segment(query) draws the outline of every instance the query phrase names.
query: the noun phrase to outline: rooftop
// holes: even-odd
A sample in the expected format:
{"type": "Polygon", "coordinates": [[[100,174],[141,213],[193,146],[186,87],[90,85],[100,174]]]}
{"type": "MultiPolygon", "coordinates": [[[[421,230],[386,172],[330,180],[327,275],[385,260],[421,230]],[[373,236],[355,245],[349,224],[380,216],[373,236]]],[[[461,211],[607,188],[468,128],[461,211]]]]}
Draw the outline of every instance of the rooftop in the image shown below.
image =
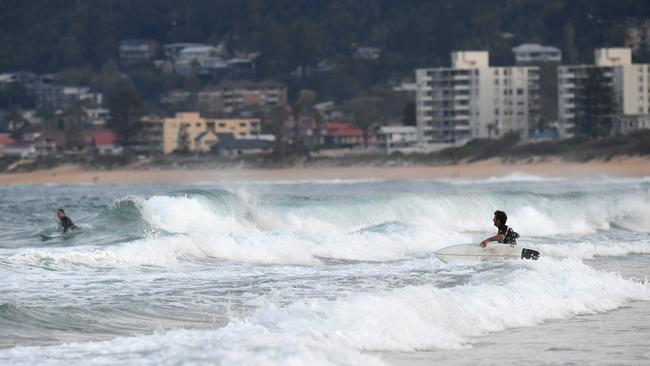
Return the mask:
{"type": "Polygon", "coordinates": [[[512,49],[514,53],[557,53],[562,51],[558,48],[550,46],[543,46],[538,44],[528,43],[526,44],[522,44],[512,49]]]}

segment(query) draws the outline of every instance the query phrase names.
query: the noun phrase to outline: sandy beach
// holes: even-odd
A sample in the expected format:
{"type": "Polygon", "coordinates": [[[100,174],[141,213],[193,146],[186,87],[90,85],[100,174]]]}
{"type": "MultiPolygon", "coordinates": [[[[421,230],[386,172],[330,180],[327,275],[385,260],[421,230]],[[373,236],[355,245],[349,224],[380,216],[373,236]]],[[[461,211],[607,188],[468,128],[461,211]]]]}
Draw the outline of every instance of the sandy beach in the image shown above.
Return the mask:
{"type": "Polygon", "coordinates": [[[210,169],[154,169],[146,170],[130,168],[103,171],[85,170],[78,166],[72,165],[61,166],[56,168],[22,173],[0,173],[0,184],[68,184],[91,183],[187,183],[207,181],[219,181],[254,180],[267,181],[290,180],[332,180],[339,179],[346,180],[369,179],[402,180],[447,179],[451,178],[466,179],[475,179],[506,176],[517,173],[546,177],[583,177],[603,175],[615,177],[637,177],[650,176],[650,158],[626,157],[603,161],[593,161],[585,163],[568,162],[557,159],[549,159],[532,163],[520,163],[506,164],[497,159],[492,159],[478,162],[444,166],[404,166],[388,167],[366,166],[342,167],[299,167],[275,169],[250,169],[244,168],[210,169]]]}

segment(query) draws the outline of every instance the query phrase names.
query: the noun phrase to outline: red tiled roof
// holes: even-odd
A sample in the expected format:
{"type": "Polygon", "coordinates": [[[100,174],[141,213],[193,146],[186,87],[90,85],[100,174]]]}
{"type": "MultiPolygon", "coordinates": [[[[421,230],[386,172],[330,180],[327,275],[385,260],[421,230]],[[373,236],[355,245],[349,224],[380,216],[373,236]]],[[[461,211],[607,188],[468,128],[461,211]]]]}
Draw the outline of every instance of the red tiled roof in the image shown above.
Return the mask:
{"type": "Polygon", "coordinates": [[[59,130],[47,130],[49,131],[44,131],[39,138],[48,141],[54,142],[57,148],[61,148],[65,145],[65,141],[64,132],[59,130]]]}
{"type": "Polygon", "coordinates": [[[108,130],[92,130],[88,135],[92,141],[94,139],[96,145],[111,145],[115,144],[116,140],[116,136],[112,131],[108,130]]]}
{"type": "Polygon", "coordinates": [[[0,144],[4,145],[8,145],[13,143],[15,141],[9,135],[5,134],[0,134],[0,144]]]}
{"type": "Polygon", "coordinates": [[[327,134],[328,136],[337,137],[363,137],[363,132],[361,129],[354,127],[341,127],[343,128],[331,129],[333,130],[328,130],[327,134]]]}
{"type": "MultiPolygon", "coordinates": [[[[357,127],[354,126],[348,123],[340,122],[329,122],[321,125],[321,128],[325,130],[325,134],[328,136],[337,137],[363,137],[363,131],[357,127]]],[[[315,123],[312,128],[312,130],[316,128],[315,123]]]]}

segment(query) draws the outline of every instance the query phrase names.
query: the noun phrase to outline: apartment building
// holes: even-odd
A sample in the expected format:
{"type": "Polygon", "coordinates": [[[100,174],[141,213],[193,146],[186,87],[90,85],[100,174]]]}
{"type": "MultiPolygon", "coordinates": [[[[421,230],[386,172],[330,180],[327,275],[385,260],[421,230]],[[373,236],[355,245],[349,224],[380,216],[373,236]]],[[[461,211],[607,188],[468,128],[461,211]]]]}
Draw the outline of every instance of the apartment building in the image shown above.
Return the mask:
{"type": "Polygon", "coordinates": [[[194,152],[209,152],[211,145],[219,141],[219,134],[228,134],[237,138],[253,138],[259,136],[261,129],[261,122],[258,118],[236,119],[216,119],[204,118],[197,112],[186,112],[182,113],[177,113],[174,117],[162,119],[162,136],[163,154],[170,154],[180,148],[179,144],[184,138],[188,150],[194,152]]]}
{"type": "Polygon", "coordinates": [[[477,138],[497,138],[513,130],[527,137],[530,124],[537,123],[539,111],[539,68],[534,66],[526,67],[490,67],[489,62],[489,53],[485,51],[460,51],[451,53],[451,68],[416,69],[416,107],[418,138],[421,143],[458,143],[477,138]]]}
{"type": "Polygon", "coordinates": [[[247,109],[268,109],[287,104],[287,90],[286,86],[280,83],[269,81],[255,83],[257,82],[239,81],[241,82],[224,82],[216,86],[208,87],[198,93],[197,101],[199,109],[203,114],[210,115],[229,115],[247,109]]]}
{"type": "Polygon", "coordinates": [[[650,114],[650,64],[633,64],[631,48],[603,48],[595,50],[595,59],[594,64],[586,65],[566,65],[558,68],[558,89],[559,119],[560,133],[561,137],[570,137],[580,108],[577,101],[590,75],[589,69],[599,69],[604,78],[606,83],[612,87],[616,103],[616,114],[623,116],[650,114]]]}

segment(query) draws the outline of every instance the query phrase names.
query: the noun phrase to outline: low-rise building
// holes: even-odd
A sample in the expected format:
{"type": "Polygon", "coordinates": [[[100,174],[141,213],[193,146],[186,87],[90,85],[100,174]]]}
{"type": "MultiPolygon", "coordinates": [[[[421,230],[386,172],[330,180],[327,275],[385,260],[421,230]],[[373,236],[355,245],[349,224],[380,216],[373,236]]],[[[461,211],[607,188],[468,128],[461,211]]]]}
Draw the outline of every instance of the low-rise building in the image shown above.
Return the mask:
{"type": "Polygon", "coordinates": [[[218,141],[218,134],[223,133],[229,133],[238,138],[257,138],[261,130],[261,121],[257,118],[218,119],[204,118],[197,112],[186,112],[182,113],[177,113],[174,117],[162,119],[162,133],[163,153],[166,154],[181,150],[186,150],[190,152],[210,152],[210,145],[218,141]]]}
{"type": "Polygon", "coordinates": [[[388,150],[392,148],[409,147],[415,146],[418,142],[418,137],[417,128],[413,126],[381,126],[377,133],[377,145],[388,150]]]}
{"type": "Polygon", "coordinates": [[[236,156],[237,155],[266,153],[271,151],[273,147],[273,141],[271,140],[255,138],[236,138],[231,134],[218,134],[217,142],[211,145],[210,152],[222,155],[236,156]]]}
{"type": "Polygon", "coordinates": [[[621,115],[617,116],[614,120],[613,133],[616,135],[622,135],[643,130],[650,130],[650,114],[646,114],[642,115],[621,115]]]}
{"type": "Polygon", "coordinates": [[[365,46],[364,47],[360,47],[356,49],[355,53],[355,57],[359,59],[368,60],[376,60],[380,58],[381,53],[381,49],[377,47],[373,47],[365,46]]]}
{"type": "Polygon", "coordinates": [[[9,156],[13,156],[17,157],[24,158],[30,157],[36,155],[36,149],[32,141],[24,141],[15,141],[12,143],[5,145],[3,149],[5,155],[9,156]]]}
{"type": "Polygon", "coordinates": [[[86,119],[89,124],[96,127],[101,127],[106,125],[110,117],[110,112],[107,108],[97,107],[91,107],[87,108],[83,108],[86,115],[86,119]]]}
{"type": "Polygon", "coordinates": [[[157,41],[150,39],[128,39],[120,41],[119,46],[119,56],[121,61],[125,62],[144,61],[149,60],[155,57],[157,50],[157,41]]]}
{"type": "Polygon", "coordinates": [[[287,90],[286,86],[280,83],[270,81],[256,82],[238,81],[240,82],[223,82],[218,85],[208,87],[198,93],[197,100],[198,107],[202,114],[213,116],[230,115],[248,109],[269,110],[278,106],[283,106],[287,104],[287,90]]]}
{"type": "Polygon", "coordinates": [[[163,48],[164,48],[164,54],[167,59],[175,60],[180,57],[181,51],[187,48],[194,47],[209,47],[209,45],[200,43],[191,43],[188,42],[184,43],[179,43],[165,44],[163,48]]]}
{"type": "Polygon", "coordinates": [[[556,47],[548,46],[544,46],[537,44],[522,44],[512,49],[515,56],[515,60],[518,65],[524,64],[541,63],[560,63],[562,60],[562,51],[556,47]]]}
{"type": "Polygon", "coordinates": [[[342,122],[328,122],[320,125],[320,130],[318,124],[312,123],[306,131],[303,140],[306,147],[313,147],[317,146],[325,148],[347,148],[364,145],[364,134],[361,129],[348,123],[342,122]]]}
{"type": "Polygon", "coordinates": [[[103,94],[94,92],[88,87],[84,86],[45,84],[41,84],[35,89],[36,99],[36,103],[38,107],[46,107],[54,109],[65,109],[73,105],[80,103],[86,103],[93,106],[98,106],[103,104],[103,94]]]}
{"type": "Polygon", "coordinates": [[[103,155],[115,155],[120,153],[123,151],[122,147],[117,144],[117,138],[114,132],[106,129],[97,129],[93,130],[85,131],[85,137],[86,145],[91,148],[95,150],[98,154],[103,155]]]}
{"type": "Polygon", "coordinates": [[[142,117],[139,121],[138,131],[133,148],[138,153],[149,155],[155,155],[162,154],[164,146],[163,137],[163,128],[164,122],[162,117],[151,115],[142,117]]]}

